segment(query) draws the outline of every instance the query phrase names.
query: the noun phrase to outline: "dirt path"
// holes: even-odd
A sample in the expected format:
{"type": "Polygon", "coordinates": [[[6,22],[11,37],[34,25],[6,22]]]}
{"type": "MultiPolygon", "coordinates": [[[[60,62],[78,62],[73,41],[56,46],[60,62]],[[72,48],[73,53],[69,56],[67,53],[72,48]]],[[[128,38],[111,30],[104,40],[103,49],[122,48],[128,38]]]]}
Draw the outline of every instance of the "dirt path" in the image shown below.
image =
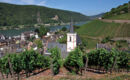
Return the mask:
{"type": "MultiPolygon", "coordinates": [[[[82,75],[77,75],[69,73],[65,68],[61,68],[60,71],[60,73],[58,75],[54,76],[53,77],[50,70],[48,70],[46,71],[41,73],[28,78],[22,79],[25,80],[85,80],[90,78],[93,79],[100,79],[110,77],[118,76],[122,74],[123,73],[119,74],[112,74],[114,75],[106,74],[102,74],[91,72],[86,71],[84,75],[80,76],[82,75]]],[[[125,72],[124,74],[126,74],[125,72]]]]}
{"type": "MultiPolygon", "coordinates": [[[[111,40],[119,41],[117,40],[126,40],[129,44],[130,42],[130,37],[115,37],[111,40]]],[[[102,41],[103,37],[95,37],[84,35],[81,36],[83,37],[90,38],[90,39],[102,41]]],[[[118,30],[117,29],[117,31],[118,31],[118,30]]],[[[117,35],[117,34],[116,33],[116,35],[117,35]]]]}
{"type": "Polygon", "coordinates": [[[68,72],[65,68],[61,68],[60,71],[60,72],[58,75],[54,76],[53,76],[50,70],[48,70],[37,75],[24,79],[22,80],[55,80],[64,79],[62,80],[67,79],[72,80],[77,79],[75,80],[80,79],[78,80],[82,79],[91,78],[97,79],[100,79],[105,77],[105,74],[100,74],[91,72],[87,72],[86,70],[85,75],[81,76],[82,75],[75,75],[68,72]]]}
{"type": "Polygon", "coordinates": [[[115,20],[105,19],[100,20],[106,22],[110,22],[121,23],[130,23],[130,20],[115,20]]]}
{"type": "Polygon", "coordinates": [[[126,40],[129,44],[130,42],[130,37],[123,37],[125,38],[121,37],[114,37],[116,38],[111,39],[116,41],[119,40],[126,40]]]}

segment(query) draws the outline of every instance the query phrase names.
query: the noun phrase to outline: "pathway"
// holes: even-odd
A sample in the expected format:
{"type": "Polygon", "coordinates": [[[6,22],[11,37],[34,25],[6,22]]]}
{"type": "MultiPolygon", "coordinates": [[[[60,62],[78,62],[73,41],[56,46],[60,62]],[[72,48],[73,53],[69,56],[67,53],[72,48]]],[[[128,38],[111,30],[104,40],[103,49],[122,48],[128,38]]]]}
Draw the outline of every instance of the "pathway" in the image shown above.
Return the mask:
{"type": "Polygon", "coordinates": [[[105,19],[100,20],[106,22],[110,22],[121,23],[130,23],[130,20],[117,20],[105,19]]]}

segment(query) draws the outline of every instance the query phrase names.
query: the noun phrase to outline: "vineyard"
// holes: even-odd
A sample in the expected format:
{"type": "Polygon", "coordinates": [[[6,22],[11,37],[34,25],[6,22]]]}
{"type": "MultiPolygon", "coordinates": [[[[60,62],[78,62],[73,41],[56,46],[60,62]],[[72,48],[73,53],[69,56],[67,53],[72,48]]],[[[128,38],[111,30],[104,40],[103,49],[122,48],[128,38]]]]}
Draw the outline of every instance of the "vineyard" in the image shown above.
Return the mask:
{"type": "Polygon", "coordinates": [[[121,52],[114,49],[113,49],[110,51],[103,49],[98,49],[88,52],[90,53],[85,53],[80,50],[80,48],[76,48],[74,51],[70,52],[68,56],[65,60],[61,58],[61,53],[58,48],[54,48],[50,50],[49,50],[52,54],[49,56],[44,56],[32,50],[23,52],[24,53],[14,54],[9,54],[1,58],[0,59],[0,70],[2,77],[2,79],[7,78],[10,76],[14,78],[16,80],[16,79],[18,80],[22,77],[20,76],[26,75],[26,77],[30,77],[31,75],[38,74],[38,73],[47,69],[51,69],[52,72],[50,73],[54,76],[57,75],[60,71],[60,67],[64,67],[69,71],[72,73],[79,74],[83,73],[82,72],[82,70],[87,71],[93,71],[105,73],[119,72],[121,71],[125,72],[129,72],[130,66],[130,54],[125,52],[121,52]]]}
{"type": "Polygon", "coordinates": [[[119,72],[121,70],[128,72],[129,72],[130,64],[129,66],[130,55],[129,53],[121,52],[119,52],[114,49],[110,51],[108,51],[104,49],[101,49],[92,51],[89,53],[87,55],[89,61],[88,62],[89,68],[92,68],[93,66],[94,69],[100,71],[98,72],[103,71],[112,73],[112,71],[119,72]]]}

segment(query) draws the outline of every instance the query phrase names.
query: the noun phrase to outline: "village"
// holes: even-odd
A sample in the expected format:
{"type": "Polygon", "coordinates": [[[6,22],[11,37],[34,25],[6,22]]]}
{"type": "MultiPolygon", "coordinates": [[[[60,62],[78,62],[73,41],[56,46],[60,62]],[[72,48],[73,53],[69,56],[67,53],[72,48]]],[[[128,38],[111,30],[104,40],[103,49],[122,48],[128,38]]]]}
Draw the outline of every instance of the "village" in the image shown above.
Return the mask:
{"type": "MultiPolygon", "coordinates": [[[[41,38],[38,34],[38,32],[34,31],[28,31],[21,33],[21,35],[14,36],[10,37],[8,37],[2,34],[0,34],[0,57],[1,57],[7,54],[16,53],[20,53],[26,51],[24,50],[28,50],[32,49],[39,52],[40,54],[45,55],[51,55],[48,50],[52,48],[58,47],[60,49],[62,58],[66,58],[69,52],[70,52],[76,48],[77,46],[82,44],[82,41],[76,32],[74,32],[74,28],[73,21],[71,21],[69,30],[63,30],[60,34],[59,32],[60,30],[59,29],[54,31],[49,31],[44,34],[46,35],[42,35],[42,36],[41,38]],[[58,42],[58,40],[63,38],[63,36],[64,38],[66,34],[67,35],[66,42],[67,43],[62,43],[58,42]],[[41,45],[41,47],[37,47],[39,46],[39,44],[41,45]],[[42,42],[40,43],[37,42],[42,42]]],[[[101,42],[102,43],[97,43],[97,45],[95,46],[97,49],[104,48],[108,50],[109,52],[114,46],[107,44],[105,44],[101,42]]],[[[120,49],[126,52],[130,52],[126,49],[120,49]]],[[[100,17],[99,20],[101,20],[100,17]]],[[[114,40],[117,41],[119,40],[114,40]]],[[[129,39],[128,42],[129,44],[129,39]]]]}
{"type": "Polygon", "coordinates": [[[36,0],[10,0],[4,1],[6,0],[0,0],[0,80],[130,80],[130,1],[119,1],[117,2],[112,0],[106,1],[104,0],[100,2],[97,0],[93,1],[89,1],[83,0],[84,1],[76,0],[64,0],[42,0],[44,1],[39,0],[35,1],[36,0]]]}
{"type": "Polygon", "coordinates": [[[52,31],[54,32],[50,31],[46,33],[46,35],[41,36],[43,37],[39,37],[38,33],[34,31],[27,31],[20,34],[22,35],[20,35],[9,37],[6,36],[1,34],[0,37],[0,57],[1,57],[7,54],[16,53],[20,53],[26,50],[26,49],[28,50],[32,49],[39,52],[40,53],[44,55],[48,55],[52,54],[48,52],[48,48],[49,49],[57,47],[61,50],[62,55],[60,55],[64,58],[67,57],[68,53],[69,52],[73,50],[74,50],[79,43],[82,43],[78,41],[77,43],[77,41],[79,37],[77,39],[77,35],[78,34],[74,33],[73,27],[73,23],[71,21],[71,25],[69,26],[71,26],[69,30],[69,33],[67,33],[67,42],[68,40],[67,44],[62,44],[56,41],[59,39],[65,36],[63,35],[65,34],[57,34],[55,33],[59,31],[58,30],[56,31],[52,31]],[[36,39],[38,43],[39,42],[41,41],[40,45],[42,46],[40,47],[37,46],[40,44],[35,43],[36,41],[36,39]],[[75,40],[74,42],[72,41],[75,40]]]}

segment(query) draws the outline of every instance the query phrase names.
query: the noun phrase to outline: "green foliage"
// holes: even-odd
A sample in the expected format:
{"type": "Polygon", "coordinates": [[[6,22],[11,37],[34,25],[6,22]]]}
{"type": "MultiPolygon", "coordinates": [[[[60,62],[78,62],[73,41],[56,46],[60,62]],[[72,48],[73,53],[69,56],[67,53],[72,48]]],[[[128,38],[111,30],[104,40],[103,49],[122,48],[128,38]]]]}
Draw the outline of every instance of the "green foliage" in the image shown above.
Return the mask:
{"type": "Polygon", "coordinates": [[[75,30],[78,34],[82,40],[86,40],[87,44],[87,49],[92,49],[96,48],[96,44],[100,42],[100,38],[101,39],[108,36],[113,37],[130,37],[130,30],[129,32],[130,28],[130,24],[125,24],[127,23],[123,24],[115,23],[110,23],[97,20],[94,20],[90,22],[83,25],[78,29],[75,30]]]}
{"type": "Polygon", "coordinates": [[[39,36],[41,37],[45,35],[46,35],[46,33],[50,30],[47,28],[44,27],[46,26],[40,26],[39,31],[39,36]]]}
{"type": "Polygon", "coordinates": [[[39,19],[41,23],[57,23],[62,21],[63,22],[68,22],[70,21],[70,17],[71,17],[76,21],[83,21],[88,20],[88,17],[79,13],[70,11],[56,9],[44,7],[42,6],[26,5],[16,5],[4,3],[0,3],[0,26],[11,26],[24,25],[28,25],[28,24],[30,25],[39,23],[38,21],[39,19]],[[58,15],[59,19],[58,21],[53,20],[50,18],[52,18],[56,15],[58,15]]]}
{"type": "Polygon", "coordinates": [[[82,42],[82,44],[78,47],[82,50],[81,51],[85,52],[87,45],[88,47],[87,41],[83,39],[82,42]]]}
{"type": "Polygon", "coordinates": [[[31,36],[33,37],[29,38],[29,42],[30,40],[32,43],[35,38],[35,36],[31,36]]]}
{"type": "Polygon", "coordinates": [[[42,40],[38,39],[37,39],[34,41],[35,45],[36,43],[38,48],[42,48],[43,47],[42,40]]]}
{"type": "Polygon", "coordinates": [[[74,28],[75,30],[80,28],[80,26],[74,25],[74,28]]]}
{"type": "Polygon", "coordinates": [[[58,42],[61,43],[65,43],[66,45],[67,41],[67,35],[62,36],[64,37],[58,39],[58,42]]]}
{"type": "Polygon", "coordinates": [[[87,56],[88,54],[88,58],[89,60],[88,65],[90,66],[94,65],[92,66],[99,66],[101,68],[102,67],[108,71],[109,70],[113,68],[113,67],[116,68],[127,68],[128,69],[130,67],[128,63],[130,62],[128,62],[129,58],[129,56],[128,58],[129,53],[123,52],[118,52],[117,50],[113,49],[110,51],[108,51],[104,49],[96,49],[98,50],[94,50],[88,53],[87,56]],[[116,58],[116,63],[117,64],[113,65],[115,61],[116,58]]]}
{"type": "Polygon", "coordinates": [[[36,51],[31,50],[30,51],[26,51],[22,53],[18,54],[10,54],[5,56],[1,58],[0,59],[0,66],[1,64],[0,69],[0,71],[3,73],[8,75],[11,71],[9,70],[11,70],[9,66],[8,58],[9,58],[12,65],[12,68],[15,73],[18,74],[23,70],[26,72],[26,76],[28,77],[28,73],[30,73],[34,70],[42,68],[48,68],[50,65],[50,59],[49,57],[45,57],[40,54],[35,52],[36,51]]]}
{"type": "Polygon", "coordinates": [[[118,20],[130,20],[130,13],[124,13],[126,14],[122,14],[109,17],[106,19],[118,20]]]}
{"type": "MultiPolygon", "coordinates": [[[[129,29],[129,26],[125,26],[125,27],[119,25],[121,24],[117,23],[110,23],[97,20],[94,20],[90,22],[83,25],[78,29],[76,31],[79,35],[83,36],[87,36],[90,37],[88,36],[95,37],[103,37],[112,36],[110,37],[118,36],[122,37],[121,33],[119,33],[123,30],[122,29],[127,28],[126,31],[127,32],[128,32],[127,29],[129,29]],[[119,32],[116,31],[119,30],[119,32]],[[121,29],[119,29],[120,27],[121,29]]],[[[123,35],[128,37],[130,35],[123,35]]],[[[123,31],[124,33],[126,32],[124,31],[123,31]]]]}
{"type": "Polygon", "coordinates": [[[8,75],[10,71],[8,60],[8,55],[6,55],[6,56],[1,58],[0,61],[0,71],[3,73],[8,75]]]}
{"type": "MultiPolygon", "coordinates": [[[[109,18],[114,17],[115,17],[116,20],[116,17],[118,20],[118,18],[120,16],[117,15],[127,14],[128,12],[128,3],[123,4],[125,5],[121,5],[116,8],[112,8],[111,11],[104,14],[103,18],[109,18]],[[117,17],[114,16],[119,16],[118,17],[117,17]]],[[[124,19],[127,18],[126,16],[124,19]]]]}
{"type": "Polygon", "coordinates": [[[65,31],[67,31],[67,29],[68,28],[64,27],[60,30],[65,31]]]}
{"type": "Polygon", "coordinates": [[[71,72],[78,73],[80,68],[83,67],[84,63],[83,65],[83,54],[79,48],[76,48],[74,51],[70,52],[68,57],[65,59],[64,66],[71,72]]]}
{"type": "Polygon", "coordinates": [[[53,74],[55,75],[59,73],[59,71],[61,64],[61,52],[60,51],[57,47],[55,48],[50,49],[51,56],[52,60],[51,58],[52,70],[53,74]]]}
{"type": "Polygon", "coordinates": [[[107,36],[109,37],[107,37],[100,42],[102,43],[106,43],[110,41],[111,41],[111,37],[107,36]]]}
{"type": "Polygon", "coordinates": [[[129,65],[130,61],[130,54],[125,52],[120,52],[119,55],[119,62],[120,60],[119,64],[118,62],[119,68],[125,68],[130,69],[130,63],[129,65]]]}
{"type": "Polygon", "coordinates": [[[10,57],[12,66],[14,71],[18,74],[21,72],[23,67],[22,66],[21,60],[21,56],[20,56],[16,54],[11,54],[10,57]]]}

